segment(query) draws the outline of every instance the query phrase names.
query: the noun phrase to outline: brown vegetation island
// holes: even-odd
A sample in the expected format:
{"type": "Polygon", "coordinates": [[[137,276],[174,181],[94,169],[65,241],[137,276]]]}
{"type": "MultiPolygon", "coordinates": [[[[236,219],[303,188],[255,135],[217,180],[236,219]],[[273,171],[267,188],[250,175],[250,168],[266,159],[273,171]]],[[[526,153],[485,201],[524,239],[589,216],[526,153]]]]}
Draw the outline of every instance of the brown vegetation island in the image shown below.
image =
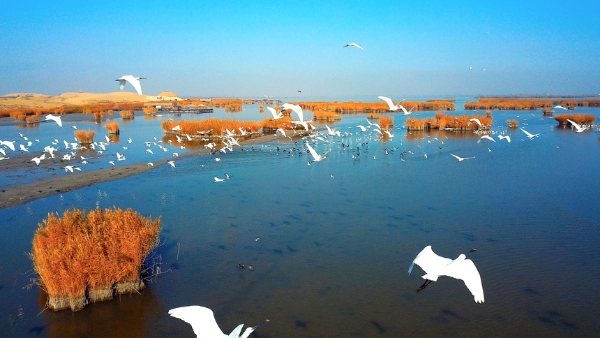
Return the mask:
{"type": "Polygon", "coordinates": [[[568,119],[580,125],[585,126],[591,126],[596,119],[596,117],[590,114],[561,114],[554,117],[556,121],[558,121],[559,125],[569,125],[568,119]]]}
{"type": "Polygon", "coordinates": [[[39,276],[38,284],[48,295],[47,306],[56,311],[70,308],[73,312],[81,310],[90,302],[97,302],[112,299],[114,294],[136,293],[145,287],[143,280],[144,262],[149,253],[159,245],[160,219],[153,220],[129,209],[125,210],[116,208],[103,210],[99,209],[92,210],[87,214],[82,210],[75,209],[65,211],[62,218],[51,213],[39,225],[33,239],[31,257],[36,272],[39,276]]]}
{"type": "Polygon", "coordinates": [[[434,129],[460,131],[485,131],[490,129],[492,122],[491,111],[487,111],[485,116],[481,115],[465,115],[455,116],[438,113],[435,114],[435,118],[421,119],[411,117],[406,119],[406,126],[408,131],[423,130],[430,130],[434,129]]]}
{"type": "Polygon", "coordinates": [[[500,110],[534,110],[540,108],[544,108],[549,112],[555,105],[560,105],[568,109],[573,109],[576,107],[600,107],[600,100],[596,99],[572,100],[574,99],[531,99],[513,98],[491,97],[482,97],[476,102],[465,102],[465,110],[485,110],[489,109],[500,110]]]}

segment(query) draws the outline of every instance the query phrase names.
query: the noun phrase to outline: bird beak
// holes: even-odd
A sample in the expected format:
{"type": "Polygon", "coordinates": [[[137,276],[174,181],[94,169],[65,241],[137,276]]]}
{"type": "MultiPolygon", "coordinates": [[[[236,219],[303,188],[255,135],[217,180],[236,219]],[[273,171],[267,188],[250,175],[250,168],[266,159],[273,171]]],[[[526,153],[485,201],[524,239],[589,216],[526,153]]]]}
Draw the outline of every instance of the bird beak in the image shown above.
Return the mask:
{"type": "Polygon", "coordinates": [[[265,320],[253,327],[251,328],[254,330],[255,330],[261,326],[271,321],[268,319],[267,319],[265,320]]]}
{"type": "Polygon", "coordinates": [[[478,251],[474,248],[473,248],[464,256],[466,256],[473,252],[478,251]]]}

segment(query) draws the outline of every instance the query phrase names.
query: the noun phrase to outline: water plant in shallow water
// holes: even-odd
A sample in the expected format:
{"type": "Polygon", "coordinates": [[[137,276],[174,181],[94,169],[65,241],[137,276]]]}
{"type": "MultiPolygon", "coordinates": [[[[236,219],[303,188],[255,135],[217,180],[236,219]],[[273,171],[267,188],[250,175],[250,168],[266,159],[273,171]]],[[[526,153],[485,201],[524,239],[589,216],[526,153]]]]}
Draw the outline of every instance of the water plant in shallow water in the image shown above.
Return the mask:
{"type": "Polygon", "coordinates": [[[56,311],[69,308],[73,311],[81,310],[87,303],[112,299],[114,293],[118,294],[138,292],[145,287],[141,277],[143,270],[143,262],[148,255],[159,243],[160,219],[153,220],[149,217],[144,217],[131,209],[123,210],[119,208],[101,210],[95,209],[86,214],[84,210],[75,209],[64,211],[63,218],[51,213],[39,224],[34,236],[30,255],[36,272],[39,276],[38,284],[48,295],[47,306],[56,311]]]}

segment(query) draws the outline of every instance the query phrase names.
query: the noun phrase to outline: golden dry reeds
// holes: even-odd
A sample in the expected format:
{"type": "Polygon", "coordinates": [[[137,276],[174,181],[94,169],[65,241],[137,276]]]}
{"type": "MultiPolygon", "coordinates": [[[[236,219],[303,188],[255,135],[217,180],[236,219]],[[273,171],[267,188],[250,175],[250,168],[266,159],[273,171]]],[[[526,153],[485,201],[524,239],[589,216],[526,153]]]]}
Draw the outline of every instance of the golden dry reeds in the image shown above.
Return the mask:
{"type": "Polygon", "coordinates": [[[156,115],[158,110],[156,107],[148,106],[146,107],[144,107],[143,110],[144,114],[149,115],[156,115]]]}
{"type": "Polygon", "coordinates": [[[130,209],[124,210],[116,208],[107,210],[95,209],[85,215],[84,211],[76,209],[65,211],[62,218],[52,213],[39,224],[32,243],[33,249],[30,255],[42,289],[48,294],[47,306],[55,311],[70,308],[74,311],[81,310],[87,303],[111,299],[114,293],[130,293],[139,291],[143,286],[141,276],[144,259],[158,244],[161,219],[153,220],[149,217],[145,218],[130,209]]]}
{"type": "Polygon", "coordinates": [[[561,125],[567,125],[569,124],[568,120],[570,120],[578,124],[583,125],[591,125],[596,119],[596,117],[590,114],[559,114],[554,117],[556,121],[558,121],[560,126],[561,125]]]}
{"type": "Polygon", "coordinates": [[[383,116],[384,117],[379,117],[378,123],[382,130],[388,130],[393,127],[394,120],[393,117],[389,117],[383,116]]]}
{"type": "Polygon", "coordinates": [[[104,127],[108,130],[109,134],[118,134],[120,133],[119,124],[115,121],[114,121],[107,123],[104,127]]]}
{"type": "Polygon", "coordinates": [[[198,136],[198,132],[203,132],[211,130],[209,134],[204,136],[219,136],[227,134],[226,129],[230,130],[237,134],[241,134],[239,127],[251,133],[255,133],[260,130],[261,126],[258,122],[254,121],[227,120],[221,119],[209,118],[205,120],[192,120],[170,121],[166,121],[162,122],[161,127],[167,132],[175,133],[183,135],[187,134],[193,137],[198,136]],[[179,124],[179,131],[172,131],[172,129],[179,124]]]}
{"type": "Polygon", "coordinates": [[[492,120],[491,116],[473,115],[462,115],[456,116],[439,113],[435,113],[435,118],[422,119],[410,118],[406,119],[407,130],[420,130],[443,129],[460,131],[475,130],[489,130],[492,124],[492,120]],[[477,119],[481,124],[481,126],[475,121],[470,121],[473,119],[477,119]]]}
{"type": "Polygon", "coordinates": [[[126,110],[122,110],[119,112],[123,120],[124,119],[133,119],[134,117],[134,111],[130,109],[124,109],[126,110]]]}
{"type": "Polygon", "coordinates": [[[313,110],[313,119],[316,121],[330,121],[341,120],[341,115],[336,113],[332,111],[315,110],[314,112],[313,110]]]}
{"type": "Polygon", "coordinates": [[[519,121],[512,119],[514,120],[509,120],[511,119],[507,120],[506,121],[506,122],[509,128],[518,128],[519,123],[517,122],[519,121]]]}
{"type": "Polygon", "coordinates": [[[74,133],[75,137],[76,137],[80,144],[89,144],[93,143],[93,138],[95,134],[95,131],[91,130],[75,130],[74,133]]]}
{"type": "Polygon", "coordinates": [[[39,115],[33,115],[31,116],[27,116],[25,120],[27,124],[39,123],[39,115]]]}

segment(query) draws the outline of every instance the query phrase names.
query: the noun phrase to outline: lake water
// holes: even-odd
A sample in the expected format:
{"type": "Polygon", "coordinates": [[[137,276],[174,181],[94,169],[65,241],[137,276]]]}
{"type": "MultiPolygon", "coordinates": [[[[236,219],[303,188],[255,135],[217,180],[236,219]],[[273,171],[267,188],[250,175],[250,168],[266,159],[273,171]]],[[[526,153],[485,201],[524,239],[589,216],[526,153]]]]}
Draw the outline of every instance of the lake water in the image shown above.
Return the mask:
{"type": "MultiPolygon", "coordinates": [[[[195,336],[187,323],[166,314],[172,308],[194,304],[211,307],[221,328],[228,333],[238,324],[254,325],[267,318],[272,321],[255,332],[254,337],[396,337],[405,336],[554,337],[595,336],[600,328],[598,320],[600,218],[599,197],[600,135],[594,130],[576,133],[569,128],[558,128],[555,120],[537,111],[494,111],[493,133],[505,132],[513,141],[479,141],[479,135],[442,132],[407,133],[402,127],[404,117],[395,113],[395,137],[385,141],[369,133],[359,133],[356,124],[367,125],[365,114],[343,115],[343,120],[328,126],[353,135],[314,143],[317,152],[331,151],[325,160],[308,166],[309,155],[290,150],[303,147],[281,139],[219,155],[221,162],[212,155],[176,160],[176,169],[166,165],[130,178],[107,182],[0,211],[0,223],[3,233],[0,260],[0,333],[22,337],[110,336],[137,337],[195,336]],[[44,311],[45,296],[37,287],[27,288],[33,275],[29,254],[34,231],[49,212],[61,212],[72,207],[87,209],[112,207],[131,208],[147,216],[162,217],[161,245],[155,253],[160,256],[164,273],[151,280],[141,294],[121,296],[114,300],[90,305],[78,313],[44,311]],[[415,291],[423,282],[419,266],[408,276],[407,270],[414,257],[428,244],[441,256],[454,258],[474,247],[478,251],[470,255],[481,275],[486,300],[479,305],[461,281],[444,276],[417,295],[415,291]],[[529,141],[520,130],[507,130],[504,120],[517,118],[521,127],[540,136],[529,141]],[[213,183],[213,177],[227,173],[233,178],[222,183],[213,183]],[[238,268],[237,261],[255,266],[253,271],[238,268]],[[459,163],[449,153],[474,158],[459,163]]],[[[120,144],[111,144],[100,158],[91,153],[83,170],[106,167],[117,151],[127,154],[127,160],[116,164],[150,161],[170,157],[173,151],[185,152],[175,145],[167,145],[169,152],[146,153],[143,141],[163,138],[159,123],[172,115],[148,120],[141,117],[121,125],[120,144]]],[[[62,129],[48,123],[32,129],[0,126],[0,139],[18,139],[19,131],[31,139],[39,138],[40,149],[54,139],[73,139],[71,125],[97,131],[96,141],[106,133],[102,126],[90,121],[67,121],[62,129]]],[[[242,113],[226,113],[220,109],[209,115],[184,115],[175,119],[212,117],[262,120],[268,116],[255,106],[245,106],[242,113]]],[[[59,166],[52,171],[29,170],[2,178],[2,186],[29,181],[52,174],[66,175],[59,166]]],[[[597,109],[577,108],[574,113],[600,114],[597,109]]],[[[465,113],[458,101],[456,115],[465,113]]],[[[431,116],[435,113],[419,113],[417,117],[431,116]]]]}

